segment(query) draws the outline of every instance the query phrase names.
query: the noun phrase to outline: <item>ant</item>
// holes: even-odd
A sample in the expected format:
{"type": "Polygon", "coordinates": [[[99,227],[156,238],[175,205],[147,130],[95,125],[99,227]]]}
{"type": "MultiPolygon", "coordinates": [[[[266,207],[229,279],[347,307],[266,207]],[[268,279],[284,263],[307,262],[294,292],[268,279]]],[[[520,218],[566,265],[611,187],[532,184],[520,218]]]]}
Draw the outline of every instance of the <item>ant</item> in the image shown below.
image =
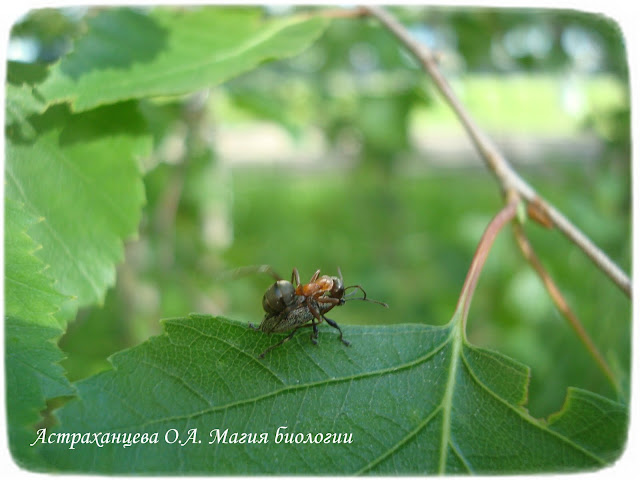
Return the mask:
{"type": "Polygon", "coordinates": [[[269,287],[263,296],[262,305],[265,312],[265,316],[259,327],[249,324],[251,328],[262,331],[267,334],[285,332],[293,329],[290,334],[278,343],[270,347],[259,355],[260,359],[264,357],[266,353],[290,340],[299,328],[311,327],[313,331],[310,337],[313,344],[317,344],[318,332],[318,325],[324,321],[340,332],[339,338],[347,347],[351,344],[343,338],[343,332],[336,322],[324,315],[336,306],[344,305],[347,300],[361,300],[379,304],[387,308],[388,304],[367,298],[366,291],[359,285],[344,286],[342,274],[338,267],[339,277],[324,275],[320,276],[320,269],[316,271],[308,283],[302,285],[297,268],[293,268],[291,282],[284,280],[269,266],[260,266],[257,271],[267,273],[277,281],[269,287]],[[346,291],[353,288],[358,289],[363,292],[363,297],[350,298],[351,294],[346,294],[346,291]]]}

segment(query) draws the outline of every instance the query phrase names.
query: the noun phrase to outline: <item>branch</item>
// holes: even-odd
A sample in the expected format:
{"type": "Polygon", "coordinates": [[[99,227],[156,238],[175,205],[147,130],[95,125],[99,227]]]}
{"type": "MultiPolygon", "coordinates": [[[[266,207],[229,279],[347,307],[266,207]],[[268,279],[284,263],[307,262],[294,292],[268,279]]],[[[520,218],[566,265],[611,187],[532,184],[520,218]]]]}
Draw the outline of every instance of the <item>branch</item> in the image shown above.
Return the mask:
{"type": "Polygon", "coordinates": [[[535,202],[537,206],[550,221],[555,226],[571,241],[581,249],[627,296],[631,297],[632,284],[630,278],[601,250],[560,212],[539,196],[529,184],[517,174],[493,142],[482,131],[476,124],[455,94],[446,80],[439,70],[434,56],[430,50],[413,39],[407,29],[392,16],[380,7],[362,7],[378,20],[402,42],[419,61],[462,124],[477,150],[486,164],[496,177],[504,193],[513,190],[528,202],[535,202]]]}
{"type": "Polygon", "coordinates": [[[364,7],[359,7],[351,9],[339,8],[324,8],[318,12],[318,16],[319,15],[326,18],[340,18],[344,19],[349,18],[355,18],[359,17],[368,16],[368,10],[364,7]]]}

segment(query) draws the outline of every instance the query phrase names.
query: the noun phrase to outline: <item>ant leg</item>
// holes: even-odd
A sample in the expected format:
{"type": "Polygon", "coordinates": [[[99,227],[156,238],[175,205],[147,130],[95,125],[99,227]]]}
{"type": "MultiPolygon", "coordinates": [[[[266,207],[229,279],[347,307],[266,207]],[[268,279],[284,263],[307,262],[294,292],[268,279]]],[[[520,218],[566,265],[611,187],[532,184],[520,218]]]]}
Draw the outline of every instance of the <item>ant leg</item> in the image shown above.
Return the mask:
{"type": "Polygon", "coordinates": [[[351,343],[343,339],[343,333],[341,329],[338,324],[334,321],[324,316],[323,316],[327,323],[334,328],[336,328],[340,333],[339,339],[343,342],[342,343],[349,347],[350,344],[351,343]]]}
{"type": "Polygon", "coordinates": [[[306,304],[309,310],[318,322],[318,323],[322,323],[324,317],[321,315],[316,306],[315,306],[311,303],[311,299],[310,297],[306,297],[306,304]]]}
{"type": "Polygon", "coordinates": [[[313,299],[318,303],[321,303],[330,304],[333,306],[339,305],[343,305],[346,301],[342,298],[338,298],[325,296],[320,296],[313,299]]]}
{"type": "Polygon", "coordinates": [[[320,304],[327,304],[331,305],[327,308],[324,308],[323,314],[328,312],[332,310],[336,306],[340,305],[344,305],[345,301],[344,298],[337,298],[324,296],[320,296],[322,297],[315,298],[315,301],[320,304]]]}
{"type": "Polygon", "coordinates": [[[310,283],[314,283],[318,278],[321,270],[319,269],[318,269],[311,278],[309,282],[310,283]]]}
{"type": "Polygon", "coordinates": [[[291,282],[294,286],[295,287],[299,286],[301,284],[300,280],[300,276],[298,271],[296,267],[294,267],[292,273],[291,282]]]}
{"type": "Polygon", "coordinates": [[[273,345],[268,348],[259,355],[259,358],[264,358],[265,355],[272,350],[282,345],[290,340],[294,335],[297,331],[298,329],[313,326],[310,324],[304,324],[306,325],[301,325],[297,327],[286,337],[276,344],[273,345]]]}
{"type": "Polygon", "coordinates": [[[317,345],[318,331],[317,325],[323,321],[323,315],[321,315],[316,306],[311,303],[311,299],[307,296],[306,303],[307,307],[314,317],[312,321],[313,332],[311,336],[311,341],[317,345]],[[317,324],[316,322],[317,319],[317,324]]]}

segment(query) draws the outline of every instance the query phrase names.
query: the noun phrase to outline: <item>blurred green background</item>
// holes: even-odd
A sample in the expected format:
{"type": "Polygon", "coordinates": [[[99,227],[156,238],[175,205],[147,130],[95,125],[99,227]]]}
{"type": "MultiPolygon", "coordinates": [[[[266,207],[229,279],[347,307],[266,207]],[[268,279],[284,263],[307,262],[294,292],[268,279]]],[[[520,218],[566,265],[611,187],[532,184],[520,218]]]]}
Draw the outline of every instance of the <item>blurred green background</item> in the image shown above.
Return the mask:
{"type": "MultiPolygon", "coordinates": [[[[358,301],[332,311],[339,324],[444,323],[450,319],[475,248],[486,225],[502,206],[500,191],[454,117],[410,56],[372,19],[335,20],[322,38],[302,55],[286,61],[267,64],[224,85],[186,97],[154,99],[140,103],[155,139],[155,153],[145,161],[147,202],[138,238],[126,245],[126,261],[119,267],[116,287],[110,290],[102,307],[82,310],[59,344],[69,357],[63,363],[72,381],[108,368],[107,356],[162,332],[159,319],[201,312],[257,323],[262,319],[261,299],[272,278],[259,274],[233,278],[228,274],[240,266],[271,264],[285,279],[296,266],[305,281],[318,268],[331,275],[340,267],[347,284],[362,284],[370,297],[389,303],[389,310],[358,301]]],[[[630,272],[630,135],[628,74],[623,39],[614,22],[603,17],[572,11],[416,8],[396,8],[394,12],[413,34],[437,53],[441,68],[476,120],[500,146],[524,177],[586,233],[625,270],[630,272]]],[[[483,271],[470,313],[468,338],[475,344],[498,350],[532,367],[529,408],[533,415],[546,415],[560,408],[569,384],[615,398],[616,394],[544,292],[542,284],[522,257],[508,228],[498,239],[483,271]]],[[[630,364],[630,301],[561,234],[529,224],[525,227],[537,252],[619,378],[627,395],[630,364]]],[[[12,32],[9,59],[26,62],[52,62],[69,50],[95,9],[36,10],[18,21],[12,32]]],[[[265,8],[265,15],[289,15],[291,8],[265,8]]]]}

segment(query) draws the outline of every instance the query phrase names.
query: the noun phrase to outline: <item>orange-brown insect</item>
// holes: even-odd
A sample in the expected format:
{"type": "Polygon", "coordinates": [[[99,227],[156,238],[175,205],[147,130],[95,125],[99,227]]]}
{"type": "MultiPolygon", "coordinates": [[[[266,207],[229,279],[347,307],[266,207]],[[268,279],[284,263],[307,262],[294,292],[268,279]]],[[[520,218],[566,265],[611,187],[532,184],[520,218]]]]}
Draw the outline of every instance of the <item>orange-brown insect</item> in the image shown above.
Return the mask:
{"type": "MultiPolygon", "coordinates": [[[[314,305],[314,303],[324,304],[332,306],[327,311],[336,306],[344,303],[344,298],[345,289],[340,270],[338,269],[340,277],[324,275],[319,278],[320,268],[316,271],[307,284],[301,284],[299,274],[297,268],[294,268],[292,274],[292,282],[295,286],[295,294],[299,296],[305,297],[305,303],[310,310],[314,317],[318,318],[317,309],[314,305]]],[[[360,285],[355,285],[347,288],[358,288],[364,291],[360,285]]],[[[320,317],[319,323],[323,320],[320,317]]]]}
{"type": "Polygon", "coordinates": [[[262,357],[271,350],[291,339],[299,328],[311,327],[313,331],[310,338],[313,343],[317,345],[318,330],[317,326],[324,321],[340,332],[340,340],[348,346],[349,342],[343,339],[343,332],[336,322],[326,317],[325,314],[338,305],[342,305],[348,300],[363,300],[389,307],[384,303],[368,299],[364,290],[361,285],[344,286],[341,272],[338,268],[339,276],[320,276],[320,270],[316,271],[308,283],[302,285],[298,271],[295,267],[292,272],[291,282],[281,279],[269,266],[263,266],[258,269],[272,276],[277,280],[267,290],[264,295],[262,301],[265,316],[258,328],[249,323],[250,327],[268,334],[286,332],[293,329],[291,333],[280,342],[265,350],[259,357],[262,357]],[[348,298],[351,294],[345,296],[345,291],[352,288],[357,288],[363,292],[363,297],[348,298]]]}

